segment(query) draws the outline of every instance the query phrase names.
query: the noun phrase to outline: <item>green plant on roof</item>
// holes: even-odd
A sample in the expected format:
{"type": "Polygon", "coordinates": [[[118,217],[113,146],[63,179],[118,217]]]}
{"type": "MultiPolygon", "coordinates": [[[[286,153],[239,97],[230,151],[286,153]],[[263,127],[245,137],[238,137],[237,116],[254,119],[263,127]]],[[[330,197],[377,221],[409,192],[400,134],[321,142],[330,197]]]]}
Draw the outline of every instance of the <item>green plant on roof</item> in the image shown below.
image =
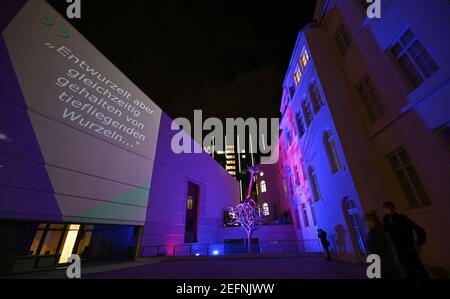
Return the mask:
{"type": "Polygon", "coordinates": [[[59,29],[59,36],[63,37],[64,38],[69,38],[70,36],[70,32],[68,28],[64,26],[61,26],[59,29]]]}
{"type": "Polygon", "coordinates": [[[43,24],[50,26],[52,26],[54,23],[53,17],[46,13],[45,12],[42,16],[41,21],[43,24]]]}

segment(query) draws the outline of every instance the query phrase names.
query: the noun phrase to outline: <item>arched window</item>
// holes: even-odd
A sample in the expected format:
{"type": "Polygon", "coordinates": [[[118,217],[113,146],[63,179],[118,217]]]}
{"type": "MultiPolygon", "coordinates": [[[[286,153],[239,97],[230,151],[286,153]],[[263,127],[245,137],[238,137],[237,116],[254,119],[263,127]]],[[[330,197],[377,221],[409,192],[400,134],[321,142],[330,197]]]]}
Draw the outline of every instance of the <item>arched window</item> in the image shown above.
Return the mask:
{"type": "Polygon", "coordinates": [[[261,180],[260,185],[260,189],[262,193],[265,193],[267,191],[266,184],[265,180],[261,180]]]}
{"type": "Polygon", "coordinates": [[[265,216],[269,216],[270,214],[269,206],[268,203],[263,203],[263,215],[265,216]]]}
{"type": "Polygon", "coordinates": [[[331,172],[334,173],[338,171],[343,168],[342,162],[338,151],[336,141],[333,135],[331,130],[324,132],[323,137],[323,141],[327,156],[329,161],[331,172]]]}
{"type": "Polygon", "coordinates": [[[319,186],[315,171],[314,167],[310,166],[308,170],[309,178],[310,185],[311,187],[313,197],[316,202],[320,200],[320,195],[319,186]]]}
{"type": "Polygon", "coordinates": [[[342,202],[343,211],[347,222],[347,226],[350,231],[353,242],[356,242],[357,248],[362,256],[367,255],[366,244],[366,240],[365,236],[366,236],[362,222],[360,213],[358,208],[355,202],[347,197],[345,197],[342,202]]]}
{"type": "Polygon", "coordinates": [[[310,97],[312,103],[313,109],[316,115],[322,106],[323,105],[320,92],[316,82],[312,82],[309,86],[308,88],[310,97]]]}

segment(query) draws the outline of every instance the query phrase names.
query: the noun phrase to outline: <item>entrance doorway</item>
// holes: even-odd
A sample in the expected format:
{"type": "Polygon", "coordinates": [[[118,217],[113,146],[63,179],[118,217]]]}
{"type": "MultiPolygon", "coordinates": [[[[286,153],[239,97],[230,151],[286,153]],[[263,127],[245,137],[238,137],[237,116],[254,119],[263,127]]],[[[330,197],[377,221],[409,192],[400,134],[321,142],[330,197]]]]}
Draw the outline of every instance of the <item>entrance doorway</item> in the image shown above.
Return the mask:
{"type": "Polygon", "coordinates": [[[353,245],[356,251],[357,250],[361,256],[367,256],[366,243],[366,235],[362,221],[360,212],[355,202],[347,197],[345,197],[342,202],[342,205],[348,229],[350,230],[350,236],[352,239],[352,243],[357,243],[353,245]]]}

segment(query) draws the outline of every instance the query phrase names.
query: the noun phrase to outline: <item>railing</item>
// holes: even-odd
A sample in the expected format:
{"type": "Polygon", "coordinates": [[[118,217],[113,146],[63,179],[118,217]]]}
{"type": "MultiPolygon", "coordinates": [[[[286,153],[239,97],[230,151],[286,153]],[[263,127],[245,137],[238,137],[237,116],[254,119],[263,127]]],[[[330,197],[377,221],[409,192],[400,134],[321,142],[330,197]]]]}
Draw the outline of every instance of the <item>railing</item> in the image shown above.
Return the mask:
{"type": "MultiPolygon", "coordinates": [[[[247,242],[242,242],[240,243],[202,243],[180,244],[149,246],[143,246],[141,254],[142,257],[175,256],[224,256],[248,254],[247,242]]],[[[322,248],[318,239],[313,239],[311,240],[287,240],[269,241],[251,242],[251,254],[292,254],[310,252],[322,252],[322,248]]]]}

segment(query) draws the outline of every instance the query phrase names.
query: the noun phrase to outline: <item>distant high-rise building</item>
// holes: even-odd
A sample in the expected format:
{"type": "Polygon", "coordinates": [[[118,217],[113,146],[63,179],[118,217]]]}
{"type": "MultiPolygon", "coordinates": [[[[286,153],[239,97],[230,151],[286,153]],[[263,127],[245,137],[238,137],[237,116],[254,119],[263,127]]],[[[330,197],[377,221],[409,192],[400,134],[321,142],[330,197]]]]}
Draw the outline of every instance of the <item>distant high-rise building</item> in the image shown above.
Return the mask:
{"type": "MultiPolygon", "coordinates": [[[[254,153],[252,149],[240,145],[238,138],[235,138],[234,142],[232,142],[225,137],[224,150],[216,149],[214,141],[213,139],[212,145],[204,150],[211,155],[225,170],[239,182],[240,190],[240,197],[241,201],[246,198],[247,195],[250,176],[247,170],[248,167],[255,166],[259,159],[259,155],[254,153]]],[[[255,183],[254,192],[259,193],[258,184],[255,183]]]]}

